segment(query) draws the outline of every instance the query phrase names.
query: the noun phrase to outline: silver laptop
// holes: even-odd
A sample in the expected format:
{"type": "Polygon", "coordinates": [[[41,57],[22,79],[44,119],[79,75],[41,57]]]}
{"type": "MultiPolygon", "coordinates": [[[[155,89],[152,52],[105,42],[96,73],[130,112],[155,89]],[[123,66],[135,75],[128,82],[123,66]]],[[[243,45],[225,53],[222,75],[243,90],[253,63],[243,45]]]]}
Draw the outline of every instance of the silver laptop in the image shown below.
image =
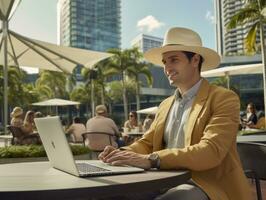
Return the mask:
{"type": "Polygon", "coordinates": [[[130,173],[143,172],[144,170],[140,168],[133,167],[127,166],[112,166],[103,162],[99,160],[93,160],[75,161],[61,124],[60,118],[57,116],[53,117],[35,118],[34,120],[39,134],[51,165],[55,168],[73,175],[81,177],[90,176],[109,175],[130,173]]]}

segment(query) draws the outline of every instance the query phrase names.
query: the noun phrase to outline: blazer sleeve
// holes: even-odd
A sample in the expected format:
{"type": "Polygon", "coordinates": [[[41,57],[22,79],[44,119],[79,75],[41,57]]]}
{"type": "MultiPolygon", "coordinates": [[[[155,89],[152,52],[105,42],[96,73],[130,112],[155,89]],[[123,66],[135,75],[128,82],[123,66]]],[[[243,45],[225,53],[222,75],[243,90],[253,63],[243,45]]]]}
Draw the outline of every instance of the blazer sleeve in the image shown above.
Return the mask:
{"type": "MultiPolygon", "coordinates": [[[[155,129],[159,127],[156,125],[160,122],[158,121],[162,121],[160,114],[161,111],[165,111],[165,104],[171,104],[173,97],[172,97],[163,101],[159,106],[157,114],[156,113],[155,118],[152,123],[149,129],[146,131],[145,132],[142,138],[136,141],[132,144],[130,146],[124,147],[122,148],[124,149],[133,151],[137,153],[144,154],[149,154],[153,152],[154,150],[154,146],[156,146],[154,143],[155,139],[156,140],[158,141],[158,139],[154,138],[155,132],[157,132],[159,131],[155,129]]],[[[161,144],[162,147],[162,141],[159,141],[160,144],[161,144]]],[[[159,148],[158,146],[157,150],[159,148]]]]}
{"type": "Polygon", "coordinates": [[[197,129],[197,127],[194,127],[193,134],[197,135],[198,134],[202,136],[198,143],[191,145],[181,149],[174,148],[172,149],[167,149],[156,151],[160,158],[160,167],[163,169],[176,169],[185,168],[190,169],[196,171],[201,171],[210,169],[215,167],[219,165],[223,160],[228,153],[231,148],[231,146],[235,144],[239,121],[239,114],[240,106],[239,99],[237,95],[231,91],[221,91],[216,95],[214,95],[210,101],[206,103],[205,107],[205,111],[208,110],[209,111],[206,115],[200,117],[206,117],[205,121],[207,122],[202,134],[197,129]]]}

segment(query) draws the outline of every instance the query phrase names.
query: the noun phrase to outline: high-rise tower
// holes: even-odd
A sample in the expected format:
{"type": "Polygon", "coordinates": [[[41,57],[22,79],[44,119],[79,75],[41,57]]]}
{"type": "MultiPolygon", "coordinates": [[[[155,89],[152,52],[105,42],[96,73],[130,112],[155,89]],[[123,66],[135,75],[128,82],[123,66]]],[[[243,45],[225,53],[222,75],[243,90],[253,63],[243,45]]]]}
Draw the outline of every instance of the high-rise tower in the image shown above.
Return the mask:
{"type": "MultiPolygon", "coordinates": [[[[249,24],[239,25],[235,28],[227,31],[226,27],[232,16],[236,14],[239,10],[245,6],[245,0],[215,0],[216,19],[217,23],[216,30],[216,41],[219,54],[224,55],[243,55],[244,53],[244,39],[246,36],[250,28],[249,24]]],[[[259,44],[259,35],[258,33],[257,41],[259,44]]]]}
{"type": "Polygon", "coordinates": [[[98,51],[105,51],[111,48],[120,48],[121,44],[121,0],[58,0],[57,10],[58,20],[58,43],[63,45],[98,51]]]}

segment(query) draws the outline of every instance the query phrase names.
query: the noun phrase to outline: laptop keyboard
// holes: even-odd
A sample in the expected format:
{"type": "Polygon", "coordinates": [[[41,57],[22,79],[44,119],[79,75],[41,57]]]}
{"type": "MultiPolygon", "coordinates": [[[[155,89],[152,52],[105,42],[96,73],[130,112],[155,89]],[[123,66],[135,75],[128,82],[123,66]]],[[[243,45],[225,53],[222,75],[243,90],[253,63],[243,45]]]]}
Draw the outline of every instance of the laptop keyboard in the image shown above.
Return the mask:
{"type": "Polygon", "coordinates": [[[79,171],[83,173],[99,172],[103,172],[110,171],[110,170],[94,166],[87,163],[76,163],[76,165],[79,171]]]}

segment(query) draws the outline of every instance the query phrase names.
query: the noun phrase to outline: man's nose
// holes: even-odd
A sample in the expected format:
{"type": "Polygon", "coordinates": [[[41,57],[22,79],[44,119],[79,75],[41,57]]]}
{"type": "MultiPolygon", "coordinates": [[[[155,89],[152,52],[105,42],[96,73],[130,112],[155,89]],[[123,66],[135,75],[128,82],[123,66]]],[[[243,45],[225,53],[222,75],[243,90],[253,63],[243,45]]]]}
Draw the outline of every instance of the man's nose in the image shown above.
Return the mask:
{"type": "Polygon", "coordinates": [[[165,71],[171,70],[172,67],[171,66],[169,63],[165,63],[164,66],[165,71]]]}

